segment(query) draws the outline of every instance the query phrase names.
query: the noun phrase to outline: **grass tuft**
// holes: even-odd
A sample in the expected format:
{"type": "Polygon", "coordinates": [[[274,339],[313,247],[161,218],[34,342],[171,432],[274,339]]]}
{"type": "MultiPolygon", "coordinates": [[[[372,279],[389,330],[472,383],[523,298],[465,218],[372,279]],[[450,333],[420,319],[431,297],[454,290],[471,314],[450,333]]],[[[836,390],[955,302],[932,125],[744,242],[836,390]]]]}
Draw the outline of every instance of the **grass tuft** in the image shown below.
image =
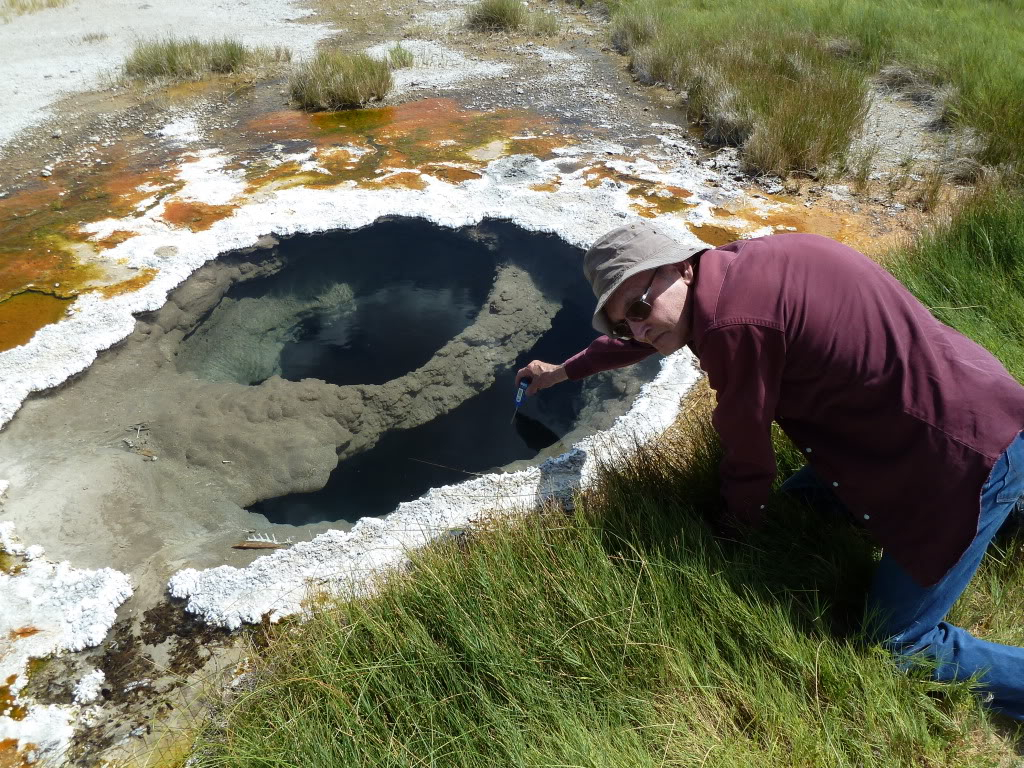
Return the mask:
{"type": "Polygon", "coordinates": [[[468,8],[466,20],[469,27],[483,31],[514,31],[524,28],[528,21],[528,13],[526,8],[520,0],[478,0],[468,8]]]}
{"type": "Polygon", "coordinates": [[[125,77],[135,80],[172,79],[193,80],[205,77],[211,74],[229,74],[260,66],[291,61],[291,51],[283,47],[268,48],[247,46],[236,39],[228,38],[212,41],[205,41],[194,37],[184,38],[171,38],[138,42],[123,66],[125,77]]]}
{"type": "Polygon", "coordinates": [[[356,107],[384,98],[393,86],[390,60],[380,60],[363,53],[350,54],[334,50],[319,51],[311,60],[304,63],[293,75],[290,82],[290,91],[293,99],[303,108],[313,110],[335,110],[356,107]]]}
{"type": "Polygon", "coordinates": [[[414,56],[412,52],[402,46],[401,43],[397,43],[388,50],[387,56],[389,65],[393,69],[409,68],[413,66],[414,62],[414,56]]]}
{"type": "Polygon", "coordinates": [[[540,37],[554,37],[558,35],[559,31],[559,23],[557,14],[553,13],[537,12],[533,12],[529,14],[529,19],[528,23],[530,34],[540,37]]]}

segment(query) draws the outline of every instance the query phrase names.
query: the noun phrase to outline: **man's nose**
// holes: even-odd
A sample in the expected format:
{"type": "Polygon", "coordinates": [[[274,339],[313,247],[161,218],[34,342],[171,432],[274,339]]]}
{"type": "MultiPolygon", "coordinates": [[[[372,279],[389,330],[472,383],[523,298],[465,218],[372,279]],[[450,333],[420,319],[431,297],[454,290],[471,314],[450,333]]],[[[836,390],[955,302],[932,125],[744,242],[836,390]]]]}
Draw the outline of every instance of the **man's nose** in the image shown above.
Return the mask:
{"type": "Polygon", "coordinates": [[[645,341],[648,333],[650,329],[650,325],[647,320],[635,320],[627,319],[633,338],[640,341],[645,341]]]}

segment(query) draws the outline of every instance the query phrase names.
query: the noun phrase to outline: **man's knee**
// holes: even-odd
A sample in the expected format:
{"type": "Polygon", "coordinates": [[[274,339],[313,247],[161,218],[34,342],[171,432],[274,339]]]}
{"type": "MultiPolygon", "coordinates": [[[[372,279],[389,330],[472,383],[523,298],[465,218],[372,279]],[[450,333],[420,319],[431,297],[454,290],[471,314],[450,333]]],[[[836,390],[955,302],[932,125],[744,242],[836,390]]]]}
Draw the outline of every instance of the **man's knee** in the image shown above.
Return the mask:
{"type": "Polygon", "coordinates": [[[901,670],[906,671],[915,667],[934,667],[938,672],[949,654],[948,646],[950,638],[949,627],[944,622],[932,627],[913,627],[879,640],[879,645],[890,653],[901,670]]]}

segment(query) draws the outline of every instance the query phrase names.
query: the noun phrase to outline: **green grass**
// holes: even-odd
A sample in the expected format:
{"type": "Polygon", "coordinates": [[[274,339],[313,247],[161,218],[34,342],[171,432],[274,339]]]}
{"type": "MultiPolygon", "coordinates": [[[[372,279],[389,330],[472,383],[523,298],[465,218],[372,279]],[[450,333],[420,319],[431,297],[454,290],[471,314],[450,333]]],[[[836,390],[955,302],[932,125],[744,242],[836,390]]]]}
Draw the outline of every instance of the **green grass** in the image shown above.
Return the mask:
{"type": "Polygon", "coordinates": [[[542,11],[535,11],[530,13],[528,25],[531,34],[540,37],[556,37],[559,33],[559,22],[557,13],[546,13],[542,11]]]}
{"type": "MultiPolygon", "coordinates": [[[[719,505],[717,471],[720,449],[708,419],[713,396],[700,388],[688,401],[688,415],[654,445],[639,447],[631,459],[605,472],[599,485],[578,498],[574,512],[549,508],[460,534],[414,554],[410,569],[386,577],[377,597],[345,601],[325,598],[306,621],[271,629],[269,648],[253,651],[257,665],[252,689],[237,696],[207,722],[195,754],[196,766],[467,766],[717,766],[721,767],[918,766],[922,768],[1009,765],[1023,735],[986,716],[966,684],[944,685],[899,672],[885,653],[865,641],[861,632],[863,597],[878,555],[867,538],[850,527],[830,525],[776,491],[772,523],[745,545],[713,540],[701,519],[719,505]]],[[[987,345],[1024,382],[1024,194],[1006,185],[990,184],[961,206],[954,217],[891,256],[889,267],[946,321],[987,345]]],[[[995,642],[1024,643],[1024,539],[993,550],[950,618],[995,642]]],[[[800,458],[779,431],[775,433],[781,479],[797,468],[800,458]]]]}
{"type": "Polygon", "coordinates": [[[979,159],[987,164],[1024,164],[1024,2],[1019,0],[652,0],[620,0],[613,4],[612,36],[615,43],[631,57],[633,71],[641,80],[665,82],[688,92],[692,119],[704,126],[711,141],[741,146],[751,168],[764,171],[811,170],[839,162],[859,127],[864,104],[865,79],[894,64],[910,69],[919,91],[929,83],[944,101],[944,110],[950,125],[975,132],[980,138],[979,159]]]}
{"type": "Polygon", "coordinates": [[[965,201],[952,221],[934,226],[919,237],[913,246],[896,253],[887,266],[906,285],[943,321],[976,340],[997,356],[1018,380],[1024,382],[1024,195],[1004,183],[993,182],[982,193],[965,201]]]}
{"type": "Polygon", "coordinates": [[[374,58],[362,53],[350,54],[334,50],[322,50],[301,66],[293,75],[290,82],[290,91],[293,99],[303,108],[313,110],[335,110],[356,107],[384,98],[393,86],[390,61],[374,58]]]}
{"type": "Polygon", "coordinates": [[[521,29],[527,25],[529,17],[526,7],[520,0],[477,0],[467,11],[466,21],[469,27],[483,31],[513,31],[521,29]]]}
{"type": "Polygon", "coordinates": [[[291,51],[284,47],[269,48],[248,46],[236,39],[228,38],[208,41],[193,37],[182,38],[170,37],[165,39],[142,41],[136,44],[123,66],[123,75],[132,80],[148,80],[163,79],[192,80],[201,79],[211,74],[229,74],[259,67],[291,61],[291,51]]]}
{"type": "Polygon", "coordinates": [[[413,53],[399,43],[397,43],[388,50],[388,63],[392,69],[396,69],[412,67],[414,63],[414,57],[413,53]]]}

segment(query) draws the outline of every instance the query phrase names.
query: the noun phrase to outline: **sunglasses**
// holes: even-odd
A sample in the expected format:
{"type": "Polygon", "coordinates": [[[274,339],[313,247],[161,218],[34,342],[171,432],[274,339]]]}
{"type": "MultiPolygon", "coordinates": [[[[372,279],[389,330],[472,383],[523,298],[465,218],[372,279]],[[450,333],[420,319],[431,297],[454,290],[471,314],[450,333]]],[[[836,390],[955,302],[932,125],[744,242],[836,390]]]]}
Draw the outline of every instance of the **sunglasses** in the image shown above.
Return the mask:
{"type": "Polygon", "coordinates": [[[658,272],[658,268],[654,268],[650,282],[642,296],[630,303],[625,310],[625,319],[614,324],[611,330],[611,335],[618,338],[629,339],[633,337],[628,321],[640,322],[648,318],[652,310],[652,304],[647,300],[658,272]]]}

